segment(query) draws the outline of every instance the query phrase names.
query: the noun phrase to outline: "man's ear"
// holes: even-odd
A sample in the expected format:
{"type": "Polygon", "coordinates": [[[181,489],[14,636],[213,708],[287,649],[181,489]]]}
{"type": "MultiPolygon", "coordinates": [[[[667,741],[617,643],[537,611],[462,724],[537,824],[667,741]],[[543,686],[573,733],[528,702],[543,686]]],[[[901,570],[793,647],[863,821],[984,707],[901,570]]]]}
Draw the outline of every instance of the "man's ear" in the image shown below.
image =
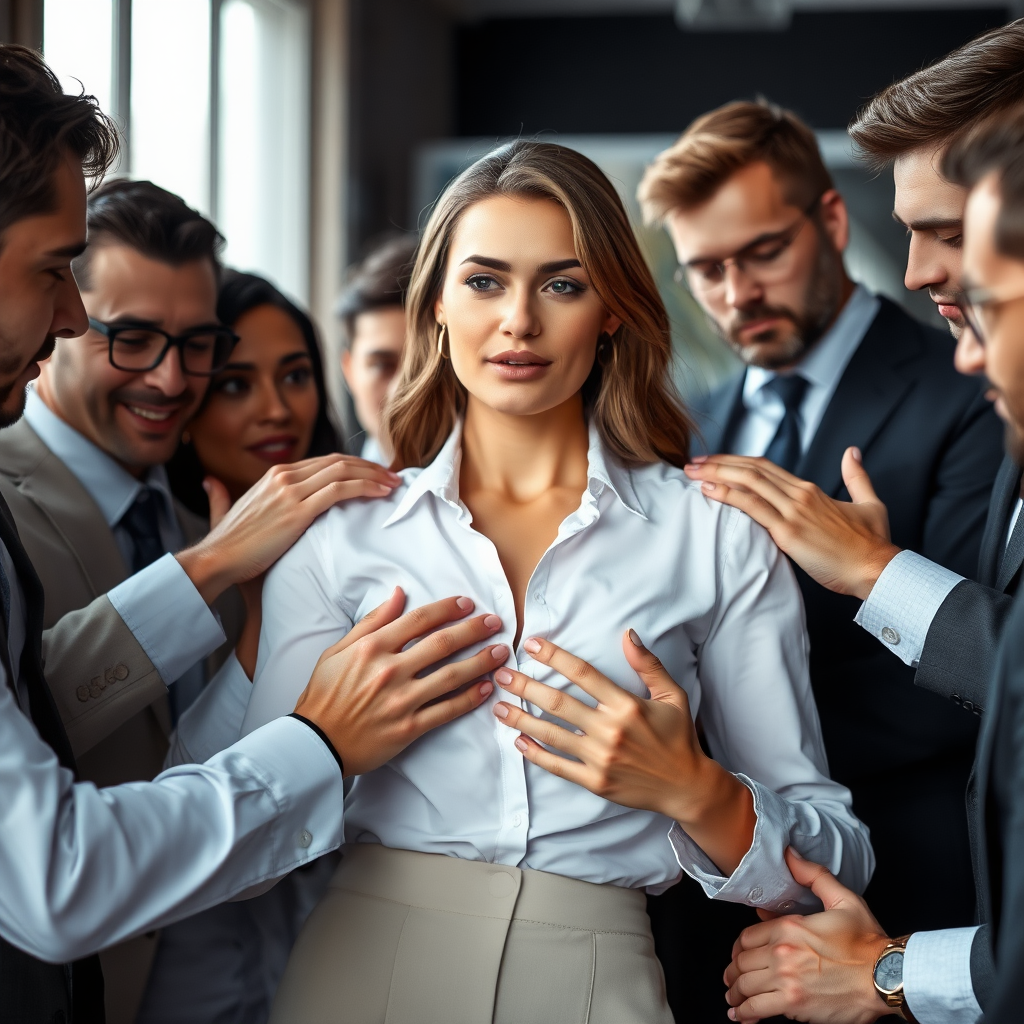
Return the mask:
{"type": "Polygon", "coordinates": [[[834,188],[824,192],[818,203],[819,215],[823,227],[838,252],[844,252],[849,242],[849,216],[845,201],[839,192],[834,188]]]}
{"type": "Polygon", "coordinates": [[[347,384],[351,390],[351,378],[352,356],[351,350],[347,348],[342,351],[340,361],[342,374],[347,384]]]}

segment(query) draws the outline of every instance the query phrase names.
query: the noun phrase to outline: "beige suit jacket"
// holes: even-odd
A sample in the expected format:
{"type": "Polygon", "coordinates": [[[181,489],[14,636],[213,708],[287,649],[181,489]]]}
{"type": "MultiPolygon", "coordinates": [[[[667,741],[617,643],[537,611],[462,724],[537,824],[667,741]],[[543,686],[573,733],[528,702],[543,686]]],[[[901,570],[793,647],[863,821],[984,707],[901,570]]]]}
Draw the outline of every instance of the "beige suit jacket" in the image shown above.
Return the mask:
{"type": "MultiPolygon", "coordinates": [[[[97,505],[70,470],[45,445],[24,419],[0,433],[0,491],[8,502],[23,541],[43,585],[45,596],[43,651],[45,675],[63,719],[82,777],[103,786],[151,778],[160,772],[171,727],[165,682],[105,594],[130,575],[111,531],[97,505]]],[[[238,591],[231,591],[218,606],[229,640],[206,660],[209,678],[234,646],[245,616],[238,591]]],[[[176,511],[187,545],[197,542],[206,533],[207,523],[176,504],[176,511]]]]}

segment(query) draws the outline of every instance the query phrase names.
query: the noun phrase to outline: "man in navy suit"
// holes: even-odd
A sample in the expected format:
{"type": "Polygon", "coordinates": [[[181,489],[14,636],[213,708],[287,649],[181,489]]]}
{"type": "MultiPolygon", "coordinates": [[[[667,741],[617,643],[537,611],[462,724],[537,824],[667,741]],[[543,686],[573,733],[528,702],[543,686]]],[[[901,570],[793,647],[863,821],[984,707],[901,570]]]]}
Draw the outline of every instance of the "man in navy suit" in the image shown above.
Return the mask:
{"type": "MultiPolygon", "coordinates": [[[[699,119],[649,169],[639,191],[646,216],[669,229],[686,283],[720,335],[747,366],[696,407],[706,452],[766,458],[838,499],[847,497],[840,466],[845,449],[856,446],[890,514],[891,541],[878,570],[903,547],[963,576],[974,576],[990,493],[1001,458],[1001,427],[984,398],[980,382],[954,372],[952,339],[849,280],[841,260],[849,232],[847,210],[822,161],[813,134],[794,114],[760,102],[730,104],[699,119]]],[[[978,722],[953,704],[913,685],[915,673],[855,622],[860,603],[855,596],[832,593],[798,569],[811,637],[811,672],[832,774],[853,790],[855,811],[870,827],[879,865],[869,893],[895,933],[974,920],[974,896],[963,796],[973,757],[978,722]]],[[[696,914],[706,926],[698,955],[721,965],[742,912],[700,906],[686,886],[650,906],[664,962],[694,962],[680,929],[692,930],[696,914]]],[[[694,1009],[692,988],[685,1004],[694,1009]]]]}

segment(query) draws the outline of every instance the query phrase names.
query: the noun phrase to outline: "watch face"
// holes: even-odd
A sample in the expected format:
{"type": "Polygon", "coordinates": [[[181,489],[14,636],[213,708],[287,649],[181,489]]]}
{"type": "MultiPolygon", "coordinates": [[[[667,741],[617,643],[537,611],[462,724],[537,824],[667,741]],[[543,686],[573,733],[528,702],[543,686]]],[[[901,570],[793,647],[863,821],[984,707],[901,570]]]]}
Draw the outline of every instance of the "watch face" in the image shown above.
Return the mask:
{"type": "Polygon", "coordinates": [[[875,968],[874,979],[877,986],[886,993],[891,993],[899,990],[903,981],[903,964],[904,956],[902,951],[898,950],[887,954],[879,960],[875,968]]]}

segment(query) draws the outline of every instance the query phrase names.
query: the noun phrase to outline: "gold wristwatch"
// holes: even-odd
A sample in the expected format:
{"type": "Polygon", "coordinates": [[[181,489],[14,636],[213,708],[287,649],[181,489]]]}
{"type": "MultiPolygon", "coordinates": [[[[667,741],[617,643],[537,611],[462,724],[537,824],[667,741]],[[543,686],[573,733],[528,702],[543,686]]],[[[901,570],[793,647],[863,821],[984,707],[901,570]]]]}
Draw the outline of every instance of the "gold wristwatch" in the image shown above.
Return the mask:
{"type": "Polygon", "coordinates": [[[872,976],[875,990],[891,1012],[912,1024],[917,1024],[906,1004],[903,983],[903,971],[905,950],[910,936],[906,935],[889,941],[875,962],[872,976]]]}

